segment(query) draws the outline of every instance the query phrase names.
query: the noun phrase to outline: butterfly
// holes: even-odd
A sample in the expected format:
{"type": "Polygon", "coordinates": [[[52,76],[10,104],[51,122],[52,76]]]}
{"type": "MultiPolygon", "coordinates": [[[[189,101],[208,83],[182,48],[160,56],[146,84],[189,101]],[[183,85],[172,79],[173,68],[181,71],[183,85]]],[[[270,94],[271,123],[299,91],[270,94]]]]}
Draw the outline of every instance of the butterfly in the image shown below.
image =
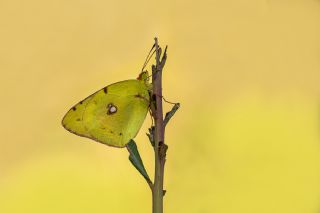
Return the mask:
{"type": "Polygon", "coordinates": [[[125,147],[128,142],[136,136],[144,121],[149,109],[150,103],[151,84],[148,81],[148,71],[143,71],[136,80],[134,79],[117,82],[107,86],[99,90],[86,98],[75,105],[67,112],[62,121],[63,127],[70,132],[80,136],[92,139],[96,141],[110,146],[119,147],[125,147]]]}

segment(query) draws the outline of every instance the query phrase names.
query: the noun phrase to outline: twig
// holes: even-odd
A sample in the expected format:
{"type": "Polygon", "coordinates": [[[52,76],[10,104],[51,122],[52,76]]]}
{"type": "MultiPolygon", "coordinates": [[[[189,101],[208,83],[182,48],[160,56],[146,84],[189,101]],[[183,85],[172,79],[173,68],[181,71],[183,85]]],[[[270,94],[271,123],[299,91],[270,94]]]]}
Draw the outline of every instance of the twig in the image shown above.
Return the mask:
{"type": "Polygon", "coordinates": [[[156,60],[156,65],[152,65],[152,80],[153,90],[151,108],[153,118],[155,122],[154,135],[153,139],[155,143],[154,145],[155,159],[155,170],[154,183],[152,192],[153,200],[153,213],[163,213],[163,198],[164,192],[163,188],[164,170],[165,161],[166,159],[167,145],[165,145],[164,136],[165,127],[163,118],[162,97],[162,71],[166,61],[167,56],[166,52],[167,48],[165,50],[161,60],[160,61],[161,52],[161,48],[159,47],[157,38],[155,38],[156,60]]]}
{"type": "Polygon", "coordinates": [[[167,112],[164,119],[164,125],[166,126],[170,120],[179,108],[181,106],[179,105],[181,104],[177,103],[172,107],[171,111],[167,112]]]}

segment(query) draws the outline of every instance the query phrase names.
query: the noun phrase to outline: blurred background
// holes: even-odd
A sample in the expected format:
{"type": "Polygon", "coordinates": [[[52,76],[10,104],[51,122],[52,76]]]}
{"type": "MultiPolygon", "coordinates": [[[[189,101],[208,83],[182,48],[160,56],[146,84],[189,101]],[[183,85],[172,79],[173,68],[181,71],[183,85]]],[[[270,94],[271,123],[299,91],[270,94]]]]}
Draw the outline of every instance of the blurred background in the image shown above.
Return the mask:
{"type": "MultiPolygon", "coordinates": [[[[79,213],[132,212],[151,213],[151,194],[144,180],[129,162],[127,150],[112,148],[69,133],[60,126],[61,118],[71,106],[104,86],[119,81],[137,77],[155,36],[159,37],[160,45],[169,45],[167,62],[164,72],[163,87],[165,99],[181,103],[181,108],[167,127],[166,141],[169,146],[165,177],[165,212],[206,213],[312,213],[320,211],[320,135],[319,131],[320,91],[320,0],[239,0],[161,1],[78,1],[0,0],[0,87],[1,93],[0,132],[0,213],[7,213],[79,213]]],[[[145,134],[152,120],[148,116],[136,140],[149,174],[153,176],[153,153],[145,134]]]]}

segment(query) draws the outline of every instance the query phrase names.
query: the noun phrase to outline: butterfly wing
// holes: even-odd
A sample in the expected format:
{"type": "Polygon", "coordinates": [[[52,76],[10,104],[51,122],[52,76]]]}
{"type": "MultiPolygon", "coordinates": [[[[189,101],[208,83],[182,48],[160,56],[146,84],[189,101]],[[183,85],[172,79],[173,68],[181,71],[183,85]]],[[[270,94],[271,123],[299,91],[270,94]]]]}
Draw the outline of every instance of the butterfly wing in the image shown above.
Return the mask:
{"type": "Polygon", "coordinates": [[[111,146],[120,147],[124,147],[129,141],[131,139],[135,137],[142,125],[148,111],[149,105],[149,98],[148,87],[145,82],[138,80],[127,80],[110,85],[98,91],[77,104],[69,110],[63,119],[62,125],[69,131],[80,136],[86,137],[111,146]]]}

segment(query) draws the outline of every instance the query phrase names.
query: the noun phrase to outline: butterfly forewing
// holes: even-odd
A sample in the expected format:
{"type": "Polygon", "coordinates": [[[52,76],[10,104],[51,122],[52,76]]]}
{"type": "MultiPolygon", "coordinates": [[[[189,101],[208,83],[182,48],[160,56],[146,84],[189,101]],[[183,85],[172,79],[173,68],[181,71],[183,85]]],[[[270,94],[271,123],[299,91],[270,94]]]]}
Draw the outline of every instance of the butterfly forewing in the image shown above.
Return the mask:
{"type": "Polygon", "coordinates": [[[69,110],[65,116],[62,123],[65,128],[71,132],[78,135],[89,138],[108,145],[118,147],[123,147],[128,143],[130,139],[134,138],[141,127],[148,111],[149,103],[149,98],[148,87],[144,82],[137,80],[127,80],[110,85],[100,90],[79,103],[69,110]]]}

